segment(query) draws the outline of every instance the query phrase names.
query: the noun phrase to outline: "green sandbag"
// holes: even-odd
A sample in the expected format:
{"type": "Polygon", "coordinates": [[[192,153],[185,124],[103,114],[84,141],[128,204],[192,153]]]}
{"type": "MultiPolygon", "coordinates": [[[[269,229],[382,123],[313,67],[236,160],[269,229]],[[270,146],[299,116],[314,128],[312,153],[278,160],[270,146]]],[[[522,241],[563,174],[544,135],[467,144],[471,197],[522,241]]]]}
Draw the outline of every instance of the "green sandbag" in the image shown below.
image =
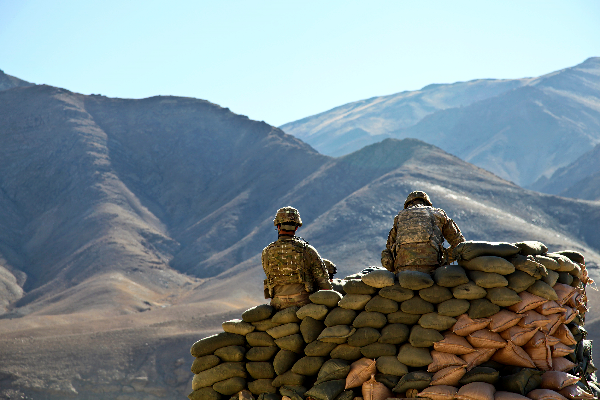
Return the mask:
{"type": "Polygon", "coordinates": [[[355,347],[360,347],[368,345],[377,342],[381,335],[379,331],[373,328],[369,327],[364,327],[356,330],[355,333],[350,336],[347,341],[348,344],[355,347]]]}
{"type": "Polygon", "coordinates": [[[492,368],[479,366],[474,368],[466,373],[460,380],[459,383],[461,385],[465,385],[474,382],[483,382],[488,383],[494,385],[498,382],[500,376],[499,371],[492,368]]]}
{"type": "Polygon", "coordinates": [[[246,335],[246,339],[249,345],[255,347],[259,347],[263,346],[264,347],[275,346],[275,342],[273,338],[265,332],[252,332],[246,335]]]}
{"type": "Polygon", "coordinates": [[[487,291],[483,288],[476,285],[474,282],[470,281],[468,283],[457,286],[452,289],[453,295],[456,299],[473,300],[483,298],[487,295],[487,291]]]}
{"type": "Polygon", "coordinates": [[[394,285],[394,280],[395,276],[392,272],[385,270],[374,270],[362,276],[361,279],[366,285],[376,288],[382,288],[394,285]]]}
{"type": "Polygon", "coordinates": [[[361,352],[364,357],[371,359],[375,359],[382,356],[396,356],[396,349],[395,345],[389,344],[373,343],[366,346],[361,347],[361,352]]]}
{"type": "Polygon", "coordinates": [[[297,323],[301,321],[297,316],[296,313],[300,308],[296,306],[291,306],[293,307],[288,307],[281,310],[275,313],[271,319],[272,323],[283,324],[292,323],[296,322],[297,323]]]}
{"type": "Polygon", "coordinates": [[[239,319],[234,319],[232,320],[226,321],[222,323],[222,327],[225,332],[237,334],[241,335],[245,335],[255,330],[255,328],[252,324],[243,321],[239,319]]]}
{"type": "Polygon", "coordinates": [[[328,327],[323,330],[317,339],[324,342],[336,343],[339,344],[346,342],[348,337],[355,333],[356,328],[348,325],[335,325],[337,326],[328,327]]]}
{"type": "Polygon", "coordinates": [[[250,323],[255,327],[255,331],[264,332],[270,329],[279,325],[270,319],[259,321],[250,323]]]}
{"type": "Polygon", "coordinates": [[[208,355],[206,356],[199,357],[195,359],[191,367],[191,372],[196,374],[214,367],[220,363],[221,361],[217,356],[213,355],[208,355]]]}
{"type": "Polygon", "coordinates": [[[469,276],[476,285],[486,289],[498,287],[504,287],[508,285],[508,282],[506,278],[500,274],[483,272],[479,271],[470,271],[469,276]]]}
{"type": "Polygon", "coordinates": [[[506,276],[508,283],[507,288],[511,289],[517,293],[524,291],[530,286],[535,283],[536,279],[530,275],[522,271],[518,270],[513,273],[506,276]]]}
{"type": "Polygon", "coordinates": [[[354,319],[353,324],[354,328],[371,327],[377,329],[381,328],[387,324],[387,319],[385,315],[377,312],[373,312],[363,311],[354,319]]]}
{"type": "Polygon", "coordinates": [[[519,254],[510,258],[509,261],[514,265],[516,269],[527,273],[537,279],[540,279],[547,274],[547,269],[541,264],[535,261],[535,258],[532,256],[524,256],[519,254]]]}
{"type": "Polygon", "coordinates": [[[410,314],[424,314],[429,313],[434,311],[434,305],[426,301],[419,297],[416,296],[412,298],[401,303],[400,307],[402,312],[410,314]]]}
{"type": "Polygon", "coordinates": [[[344,391],[345,386],[346,382],[345,379],[341,379],[337,380],[333,380],[324,382],[314,386],[308,391],[304,394],[306,398],[311,398],[317,400],[333,400],[344,391]]]}
{"type": "Polygon", "coordinates": [[[325,326],[348,325],[352,324],[357,314],[357,312],[353,310],[345,309],[340,307],[336,307],[331,310],[328,314],[324,321],[325,326]]]}
{"type": "Polygon", "coordinates": [[[392,286],[389,286],[382,289],[378,293],[381,297],[392,300],[397,302],[401,302],[409,299],[413,297],[414,293],[412,290],[404,288],[398,283],[396,283],[392,286]]]}
{"type": "Polygon", "coordinates": [[[422,327],[428,329],[433,329],[439,331],[450,329],[457,321],[456,319],[448,316],[439,315],[439,314],[434,312],[432,313],[425,314],[419,319],[418,324],[422,327]]]}
{"type": "MultiPolygon", "coordinates": [[[[281,400],[281,396],[279,396],[276,392],[274,393],[262,393],[258,395],[257,400],[281,400]]],[[[230,399],[233,400],[238,400],[236,399],[230,399]]]]}
{"type": "Polygon", "coordinates": [[[575,264],[568,258],[562,255],[555,253],[549,253],[545,256],[552,258],[558,262],[559,266],[558,272],[568,272],[572,270],[575,266],[575,264]]]}
{"type": "Polygon", "coordinates": [[[304,393],[308,390],[303,386],[297,385],[284,385],[279,388],[279,392],[281,396],[286,396],[293,400],[303,400],[304,393]]]}
{"type": "Polygon", "coordinates": [[[309,297],[309,299],[312,303],[320,305],[324,305],[329,308],[336,307],[338,302],[341,300],[342,296],[341,294],[335,291],[331,290],[320,290],[311,294],[309,297]]]}
{"type": "Polygon", "coordinates": [[[413,346],[418,348],[433,347],[433,344],[444,339],[443,335],[438,331],[434,329],[428,329],[424,328],[419,325],[414,325],[411,329],[409,337],[409,343],[413,346]]]}
{"type": "Polygon", "coordinates": [[[455,260],[470,260],[476,257],[485,256],[489,256],[508,257],[518,253],[520,249],[516,246],[510,243],[498,242],[467,241],[457,245],[453,252],[455,260]]]}
{"type": "Polygon", "coordinates": [[[199,340],[193,344],[190,350],[192,356],[199,357],[211,354],[216,350],[222,347],[244,345],[246,341],[246,336],[226,332],[222,332],[199,340]]]}
{"type": "Polygon", "coordinates": [[[220,364],[210,369],[201,372],[193,377],[193,389],[195,390],[202,387],[209,387],[220,381],[234,377],[246,378],[247,375],[244,363],[234,362],[229,362],[220,364]]]}
{"type": "Polygon", "coordinates": [[[189,400],[220,400],[222,396],[211,387],[205,387],[194,391],[187,396],[189,400]]]}
{"type": "Polygon", "coordinates": [[[301,307],[296,313],[297,317],[302,320],[308,317],[318,320],[324,320],[329,310],[328,310],[327,306],[319,304],[314,304],[310,303],[301,307]]]}
{"type": "Polygon", "coordinates": [[[460,261],[459,264],[468,270],[474,271],[478,271],[490,273],[495,273],[503,275],[507,275],[514,272],[515,268],[510,262],[503,258],[494,256],[480,256],[482,257],[477,257],[468,261],[460,261]]]}
{"type": "Polygon", "coordinates": [[[541,384],[541,376],[543,371],[527,368],[523,368],[517,372],[510,375],[502,376],[496,385],[497,390],[507,391],[520,394],[524,396],[531,391],[537,389],[541,384]]]}
{"type": "Polygon", "coordinates": [[[277,375],[280,375],[290,370],[299,357],[299,355],[292,351],[288,350],[280,350],[275,356],[273,363],[274,370],[277,375]]]}
{"type": "Polygon", "coordinates": [[[340,359],[330,359],[324,363],[318,373],[317,381],[314,383],[317,384],[332,380],[345,379],[350,371],[350,364],[348,361],[340,359]]]}
{"type": "Polygon", "coordinates": [[[392,313],[398,311],[398,304],[396,301],[382,297],[378,295],[372,298],[365,306],[365,310],[368,311],[379,312],[385,314],[392,313]]]}
{"type": "Polygon", "coordinates": [[[463,314],[467,312],[470,306],[470,302],[466,300],[462,299],[451,299],[438,304],[437,309],[438,314],[443,316],[456,317],[463,314]]]}
{"type": "Polygon", "coordinates": [[[271,346],[267,347],[252,347],[246,352],[245,356],[247,360],[252,361],[268,361],[274,357],[280,349],[276,346],[271,346]]]}
{"type": "Polygon", "coordinates": [[[345,296],[339,301],[338,306],[342,308],[354,310],[363,310],[365,306],[371,299],[371,295],[354,294],[350,294],[345,296]]]}
{"type": "Polygon", "coordinates": [[[352,400],[354,397],[354,391],[350,389],[348,390],[346,390],[339,394],[335,399],[336,400],[352,400]]]}
{"type": "Polygon", "coordinates": [[[307,356],[327,356],[338,344],[332,343],[327,343],[316,340],[307,345],[304,350],[307,356]]]}
{"type": "Polygon", "coordinates": [[[376,293],[376,288],[367,285],[361,280],[350,280],[345,282],[343,289],[347,295],[353,294],[362,295],[370,295],[376,293]]]}
{"type": "Polygon", "coordinates": [[[238,362],[243,361],[245,356],[246,348],[242,346],[228,346],[216,350],[214,354],[215,355],[225,362],[238,362]]]}
{"type": "Polygon", "coordinates": [[[538,263],[542,265],[548,270],[558,271],[560,267],[557,261],[554,259],[550,257],[542,256],[534,256],[534,260],[538,263]]]}
{"type": "Polygon", "coordinates": [[[272,385],[272,379],[259,379],[254,381],[248,382],[248,389],[252,394],[257,395],[261,395],[267,393],[276,393],[277,389],[272,385]]]}
{"type": "Polygon", "coordinates": [[[540,297],[544,298],[548,300],[555,300],[553,301],[559,300],[555,290],[550,286],[544,282],[539,280],[532,285],[527,289],[528,292],[540,297]]]}
{"type": "Polygon", "coordinates": [[[215,383],[212,387],[215,391],[221,394],[229,396],[233,395],[246,388],[246,379],[239,377],[234,377],[215,383]]]}
{"type": "Polygon", "coordinates": [[[439,267],[435,270],[434,275],[434,279],[436,284],[443,287],[447,287],[452,288],[464,284],[468,283],[469,280],[464,269],[457,265],[446,265],[448,266],[439,267]]]}
{"type": "Polygon", "coordinates": [[[408,325],[413,325],[417,323],[420,318],[421,314],[409,314],[402,311],[398,311],[387,315],[387,321],[392,324],[398,323],[408,325]]]}
{"type": "Polygon", "coordinates": [[[247,310],[242,313],[242,320],[246,322],[251,322],[249,323],[265,320],[271,317],[275,310],[272,306],[266,304],[262,304],[251,308],[247,310]]]}
{"type": "Polygon", "coordinates": [[[471,305],[468,312],[468,316],[472,319],[482,318],[486,318],[492,316],[500,311],[500,307],[492,303],[486,299],[479,299],[471,301],[471,305]]]}
{"type": "Polygon", "coordinates": [[[538,241],[524,241],[522,242],[513,243],[520,249],[520,254],[527,256],[528,254],[533,256],[546,254],[548,250],[547,246],[542,243],[538,241]]]}
{"type": "Polygon", "coordinates": [[[578,263],[583,264],[585,263],[584,256],[579,252],[572,250],[566,250],[562,251],[554,252],[556,254],[562,255],[568,258],[572,261],[578,263]]]}
{"type": "Polygon", "coordinates": [[[410,389],[415,389],[420,391],[428,387],[432,380],[433,374],[423,371],[415,371],[406,374],[401,378],[396,386],[392,391],[396,393],[403,393],[410,389]]]}
{"type": "Polygon", "coordinates": [[[572,282],[571,285],[572,286],[577,288],[578,287],[581,285],[581,280],[578,278],[574,277],[572,282]]]}
{"type": "Polygon", "coordinates": [[[579,265],[575,265],[575,267],[568,273],[570,274],[577,278],[581,278],[582,276],[582,270],[580,266],[579,265]]]}
{"type": "Polygon", "coordinates": [[[273,365],[269,362],[246,362],[246,369],[252,378],[257,379],[272,379],[275,377],[275,373],[273,365]]]}
{"type": "Polygon", "coordinates": [[[567,272],[559,272],[559,278],[557,282],[560,283],[568,285],[571,285],[574,280],[574,277],[567,272]]]}
{"type": "Polygon", "coordinates": [[[452,292],[446,287],[443,287],[435,284],[430,287],[423,289],[418,292],[419,296],[424,300],[429,303],[438,304],[442,302],[453,298],[452,292]]]}
{"type": "Polygon", "coordinates": [[[270,329],[265,332],[275,339],[301,332],[300,331],[300,324],[293,322],[291,323],[287,323],[270,329]]]}
{"type": "Polygon", "coordinates": [[[275,340],[275,344],[279,347],[283,349],[292,351],[296,353],[303,353],[304,347],[305,342],[300,334],[296,334],[287,336],[275,340]]]}
{"type": "Polygon", "coordinates": [[[314,357],[307,356],[303,357],[295,363],[291,370],[293,372],[301,375],[310,376],[317,375],[325,361],[325,357],[314,357]]]}
{"type": "Polygon", "coordinates": [[[272,384],[274,387],[289,386],[299,386],[303,385],[305,380],[305,376],[293,372],[290,370],[278,376],[273,380],[272,384]]]}
{"type": "Polygon", "coordinates": [[[385,374],[377,373],[379,374],[375,374],[375,379],[376,381],[384,384],[387,388],[391,390],[392,389],[397,385],[400,379],[400,376],[385,374]]]}
{"type": "Polygon", "coordinates": [[[518,303],[522,301],[522,300],[516,292],[506,287],[500,287],[496,288],[488,289],[488,293],[486,297],[492,303],[501,307],[508,307],[518,303]]]}
{"type": "Polygon", "coordinates": [[[310,343],[318,338],[318,337],[325,328],[323,321],[317,320],[311,317],[307,317],[302,320],[300,326],[300,330],[302,337],[306,343],[310,343]]]}
{"type": "Polygon", "coordinates": [[[351,346],[346,343],[336,346],[330,353],[331,358],[341,359],[351,361],[357,360],[363,357],[359,347],[355,347],[351,346]]]}
{"type": "Polygon", "coordinates": [[[399,361],[396,356],[380,356],[376,361],[376,365],[377,369],[380,373],[398,376],[402,376],[409,372],[407,366],[399,361]]]}
{"type": "Polygon", "coordinates": [[[432,286],[434,282],[430,275],[426,273],[418,271],[401,271],[397,273],[398,281],[401,287],[412,290],[420,290],[432,286]]]}
{"type": "Polygon", "coordinates": [[[408,340],[409,335],[410,331],[406,324],[388,324],[381,330],[381,334],[378,340],[379,343],[390,344],[399,344],[403,343],[408,340]]]}

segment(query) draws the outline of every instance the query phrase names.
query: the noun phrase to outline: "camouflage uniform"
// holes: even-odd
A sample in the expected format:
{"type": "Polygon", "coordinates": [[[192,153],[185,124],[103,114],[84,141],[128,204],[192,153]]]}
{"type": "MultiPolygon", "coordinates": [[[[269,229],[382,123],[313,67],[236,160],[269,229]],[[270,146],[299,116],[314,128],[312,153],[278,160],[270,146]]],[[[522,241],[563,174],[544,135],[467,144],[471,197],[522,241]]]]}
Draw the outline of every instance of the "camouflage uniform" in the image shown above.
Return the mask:
{"type": "Polygon", "coordinates": [[[430,273],[439,266],[444,264],[444,250],[443,246],[444,238],[448,241],[452,249],[465,240],[458,227],[454,221],[448,217],[444,210],[433,207],[426,193],[422,192],[412,192],[405,203],[405,208],[398,213],[394,220],[394,224],[388,235],[386,249],[382,253],[382,265],[392,272],[404,270],[416,270],[430,273]],[[410,204],[419,199],[425,204],[410,204]]]}
{"type": "Polygon", "coordinates": [[[292,231],[288,231],[289,234],[282,234],[280,229],[279,239],[263,249],[262,256],[262,265],[266,276],[265,283],[265,298],[271,298],[271,305],[278,309],[309,303],[309,294],[322,289],[332,289],[329,279],[329,273],[315,248],[303,240],[293,235],[296,226],[301,226],[301,221],[296,210],[291,207],[286,207],[279,210],[274,221],[275,226],[291,226],[285,223],[294,223],[292,231]],[[298,215],[286,216],[285,211],[294,212],[298,215]]]}

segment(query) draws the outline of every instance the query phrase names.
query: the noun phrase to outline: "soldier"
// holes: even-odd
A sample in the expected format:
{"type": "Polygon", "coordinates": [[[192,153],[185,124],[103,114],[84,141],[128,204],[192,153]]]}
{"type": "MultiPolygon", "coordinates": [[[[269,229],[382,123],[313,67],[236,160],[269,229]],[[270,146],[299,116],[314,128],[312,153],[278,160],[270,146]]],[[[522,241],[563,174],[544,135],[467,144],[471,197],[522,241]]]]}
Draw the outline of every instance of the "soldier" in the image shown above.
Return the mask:
{"type": "Polygon", "coordinates": [[[262,254],[262,264],[267,278],[264,282],[265,286],[265,298],[271,298],[271,305],[277,309],[281,309],[293,306],[301,306],[309,303],[309,294],[322,289],[332,289],[329,279],[329,273],[316,249],[301,238],[295,236],[295,232],[302,224],[299,212],[295,208],[287,206],[278,210],[273,223],[278,229],[278,240],[264,248],[262,254]]]}
{"type": "Polygon", "coordinates": [[[465,241],[456,223],[441,209],[433,207],[428,195],[421,191],[413,191],[408,195],[403,208],[395,218],[393,227],[389,233],[385,250],[382,251],[382,265],[387,269],[393,272],[408,270],[414,270],[428,273],[432,273],[436,268],[450,261],[446,255],[452,254],[451,250],[446,253],[443,246],[444,238],[448,241],[452,250],[460,243],[465,241]]]}

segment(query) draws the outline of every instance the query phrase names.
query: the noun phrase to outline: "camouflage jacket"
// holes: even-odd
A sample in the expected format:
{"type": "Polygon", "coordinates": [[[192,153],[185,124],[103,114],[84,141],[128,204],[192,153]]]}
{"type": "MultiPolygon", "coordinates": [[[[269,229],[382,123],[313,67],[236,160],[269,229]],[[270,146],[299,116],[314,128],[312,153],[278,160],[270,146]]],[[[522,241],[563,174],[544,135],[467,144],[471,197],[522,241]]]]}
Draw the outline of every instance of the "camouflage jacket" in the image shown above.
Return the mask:
{"type": "Polygon", "coordinates": [[[394,224],[388,235],[386,247],[392,254],[395,269],[409,265],[442,265],[444,252],[443,243],[446,238],[452,249],[465,240],[460,230],[454,221],[448,217],[444,210],[424,205],[416,205],[400,211],[394,220],[394,224]]]}
{"type": "Polygon", "coordinates": [[[329,274],[323,262],[316,249],[304,241],[294,236],[286,236],[282,235],[278,240],[270,244],[262,250],[262,265],[267,278],[265,281],[265,289],[272,298],[274,294],[274,287],[280,285],[303,284],[307,292],[310,293],[322,289],[332,289],[329,279],[329,274]]]}

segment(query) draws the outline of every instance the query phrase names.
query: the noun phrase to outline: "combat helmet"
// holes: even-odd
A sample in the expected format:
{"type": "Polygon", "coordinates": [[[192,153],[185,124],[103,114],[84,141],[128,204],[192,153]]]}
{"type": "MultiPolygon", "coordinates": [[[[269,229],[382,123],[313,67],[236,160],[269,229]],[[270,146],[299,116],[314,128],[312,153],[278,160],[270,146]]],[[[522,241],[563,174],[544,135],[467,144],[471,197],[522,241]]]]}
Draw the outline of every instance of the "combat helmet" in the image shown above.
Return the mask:
{"type": "Polygon", "coordinates": [[[418,199],[421,199],[430,206],[432,206],[432,204],[429,197],[425,192],[421,191],[413,191],[408,195],[404,205],[405,210],[411,202],[418,199]]]}
{"type": "Polygon", "coordinates": [[[275,218],[273,221],[275,226],[282,224],[289,225],[293,224],[299,227],[302,226],[302,221],[298,210],[290,206],[288,206],[279,209],[276,214],[275,218]]]}

